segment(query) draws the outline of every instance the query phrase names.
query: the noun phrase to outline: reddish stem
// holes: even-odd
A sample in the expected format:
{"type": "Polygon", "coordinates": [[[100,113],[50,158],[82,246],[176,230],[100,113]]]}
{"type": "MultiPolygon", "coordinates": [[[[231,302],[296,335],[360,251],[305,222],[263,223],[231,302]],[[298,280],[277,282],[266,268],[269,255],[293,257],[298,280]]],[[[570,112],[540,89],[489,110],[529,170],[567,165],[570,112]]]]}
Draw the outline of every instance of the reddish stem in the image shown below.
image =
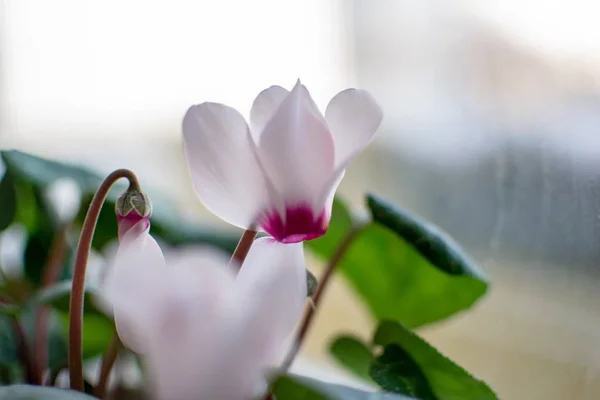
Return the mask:
{"type": "Polygon", "coordinates": [[[36,366],[28,341],[23,328],[20,322],[16,316],[13,316],[11,321],[14,333],[18,341],[18,354],[25,371],[25,378],[28,383],[36,384],[40,384],[43,378],[39,374],[39,370],[36,366]]]}
{"type": "MultiPolygon", "coordinates": [[[[58,280],[65,254],[68,226],[64,225],[57,233],[54,239],[45,265],[43,271],[43,275],[41,281],[41,288],[48,288],[58,280]]],[[[37,311],[35,319],[34,351],[35,365],[39,369],[38,374],[41,379],[47,366],[48,348],[48,331],[49,319],[51,308],[44,306],[40,306],[37,311]]],[[[42,384],[41,380],[38,384],[42,384]]]]}
{"type": "Polygon", "coordinates": [[[68,359],[71,389],[84,392],[82,345],[83,304],[84,298],[86,268],[95,228],[102,206],[112,185],[121,178],[128,178],[130,189],[140,190],[139,181],[132,171],[125,169],[119,169],[108,175],[95,194],[89,207],[82,229],[77,250],[73,276],[70,300],[69,323],[69,336],[68,359]]]}
{"type": "Polygon", "coordinates": [[[116,361],[119,348],[121,343],[116,332],[109,346],[103,356],[100,374],[95,390],[95,396],[100,399],[103,399],[106,393],[108,381],[110,376],[110,373],[116,361]]]}
{"type": "Polygon", "coordinates": [[[231,258],[231,262],[236,262],[240,268],[248,254],[250,249],[257,234],[257,231],[253,230],[253,226],[251,228],[245,231],[241,237],[231,258]]]}

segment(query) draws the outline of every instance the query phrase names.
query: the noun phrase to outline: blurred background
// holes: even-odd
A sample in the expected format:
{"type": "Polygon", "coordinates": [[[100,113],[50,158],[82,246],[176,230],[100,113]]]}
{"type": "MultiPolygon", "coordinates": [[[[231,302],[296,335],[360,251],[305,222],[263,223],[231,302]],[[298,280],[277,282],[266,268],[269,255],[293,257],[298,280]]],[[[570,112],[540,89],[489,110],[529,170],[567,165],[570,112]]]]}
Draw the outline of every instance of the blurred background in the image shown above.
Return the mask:
{"type": "MultiPolygon", "coordinates": [[[[370,189],[435,222],[455,237],[491,276],[491,291],[472,310],[420,331],[433,345],[493,387],[502,399],[600,399],[600,269],[600,27],[597,23],[600,4],[592,0],[421,0],[187,1],[81,1],[5,0],[0,6],[0,145],[62,160],[81,163],[106,173],[120,167],[134,168],[148,192],[167,192],[189,218],[228,229],[203,209],[191,190],[182,153],[180,122],[188,106],[208,100],[229,104],[247,115],[255,94],[275,83],[289,88],[301,77],[322,109],[336,92],[352,85],[370,90],[384,108],[385,119],[375,143],[349,169],[340,192],[360,210],[363,192],[370,189]]],[[[328,337],[347,331],[368,338],[374,322],[340,279],[326,297],[300,363],[346,380],[327,356],[328,337]]]]}

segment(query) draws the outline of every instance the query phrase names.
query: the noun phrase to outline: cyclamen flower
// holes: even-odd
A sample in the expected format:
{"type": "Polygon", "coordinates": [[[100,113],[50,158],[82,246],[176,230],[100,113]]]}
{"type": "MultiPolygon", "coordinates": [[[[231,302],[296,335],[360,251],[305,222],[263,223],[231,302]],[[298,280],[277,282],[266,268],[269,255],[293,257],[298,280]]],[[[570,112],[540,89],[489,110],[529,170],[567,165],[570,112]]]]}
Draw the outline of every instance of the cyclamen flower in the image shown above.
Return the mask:
{"type": "Polygon", "coordinates": [[[180,252],[167,262],[157,243],[146,231],[140,235],[133,229],[122,238],[115,262],[106,284],[106,296],[113,305],[115,320],[120,337],[126,346],[143,353],[154,395],[160,400],[191,399],[247,400],[255,395],[255,390],[264,380],[265,369],[274,366],[279,359],[283,345],[300,317],[306,296],[306,282],[302,244],[285,245],[268,238],[256,239],[237,277],[234,271],[222,254],[206,248],[180,252]],[[291,268],[280,268],[283,263],[291,268]]]}
{"type": "Polygon", "coordinates": [[[347,166],[370,142],[382,119],[382,111],[370,94],[363,90],[347,89],[334,96],[327,107],[324,116],[318,109],[305,86],[299,80],[291,92],[279,86],[273,86],[260,93],[253,103],[249,127],[239,112],[225,105],[208,102],[193,106],[187,111],[182,124],[187,162],[196,193],[208,209],[223,220],[242,228],[256,227],[265,231],[281,242],[292,243],[317,238],[325,234],[329,223],[334,194],[347,166]]]}

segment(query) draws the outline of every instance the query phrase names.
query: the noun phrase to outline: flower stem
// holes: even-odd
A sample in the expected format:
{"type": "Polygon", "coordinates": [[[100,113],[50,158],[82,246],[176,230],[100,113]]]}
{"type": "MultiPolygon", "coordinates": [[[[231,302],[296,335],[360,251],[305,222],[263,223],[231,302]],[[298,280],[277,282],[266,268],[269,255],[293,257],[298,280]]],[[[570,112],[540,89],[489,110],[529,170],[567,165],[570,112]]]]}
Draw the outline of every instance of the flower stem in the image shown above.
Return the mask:
{"type": "Polygon", "coordinates": [[[102,206],[112,185],[121,178],[128,178],[130,189],[140,190],[139,181],[132,171],[125,169],[120,169],[109,174],[99,187],[93,198],[86,215],[78,245],[74,269],[70,299],[69,322],[68,360],[71,389],[84,392],[82,345],[83,304],[84,298],[86,268],[95,228],[102,206]]]}
{"type": "Polygon", "coordinates": [[[100,374],[95,390],[95,396],[100,399],[103,399],[106,393],[107,386],[111,371],[114,365],[117,358],[118,351],[121,344],[117,333],[115,332],[112,340],[109,346],[103,356],[100,374]]]}
{"type": "Polygon", "coordinates": [[[25,332],[19,320],[16,316],[13,316],[11,321],[14,333],[18,341],[18,355],[21,360],[25,373],[25,378],[28,383],[41,385],[42,379],[41,375],[39,375],[39,370],[36,366],[25,332]]]}
{"type": "Polygon", "coordinates": [[[241,237],[231,258],[230,263],[233,262],[237,263],[238,267],[242,265],[248,254],[254,240],[257,234],[257,231],[253,230],[253,227],[251,227],[245,231],[241,237]]]}
{"type": "Polygon", "coordinates": [[[366,226],[363,224],[355,227],[350,231],[345,236],[329,261],[322,276],[318,281],[318,285],[312,297],[312,303],[306,304],[304,315],[291,349],[281,367],[282,372],[287,371],[293,362],[300,349],[314,318],[317,307],[324,292],[334,272],[336,267],[343,257],[348,249],[350,245],[363,230],[366,226]]]}
{"type": "MultiPolygon", "coordinates": [[[[41,281],[42,288],[48,288],[58,280],[65,254],[68,226],[64,225],[56,234],[43,270],[43,275],[41,281]]],[[[35,366],[39,369],[38,373],[41,378],[47,366],[48,350],[48,327],[51,308],[44,306],[40,306],[36,312],[35,321],[34,350],[35,366]]]]}

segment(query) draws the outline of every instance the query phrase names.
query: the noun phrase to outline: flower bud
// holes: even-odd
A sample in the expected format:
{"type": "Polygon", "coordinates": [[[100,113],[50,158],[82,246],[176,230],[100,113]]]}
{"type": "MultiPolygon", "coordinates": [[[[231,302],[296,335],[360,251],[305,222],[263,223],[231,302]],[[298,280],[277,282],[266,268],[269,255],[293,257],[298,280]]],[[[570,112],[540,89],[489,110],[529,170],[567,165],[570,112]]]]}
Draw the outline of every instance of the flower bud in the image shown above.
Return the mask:
{"type": "Polygon", "coordinates": [[[150,198],[144,193],[136,189],[129,188],[126,192],[117,199],[115,206],[115,210],[118,223],[118,235],[120,240],[134,226],[142,232],[148,229],[150,225],[150,217],[152,213],[152,204],[150,198]]]}

